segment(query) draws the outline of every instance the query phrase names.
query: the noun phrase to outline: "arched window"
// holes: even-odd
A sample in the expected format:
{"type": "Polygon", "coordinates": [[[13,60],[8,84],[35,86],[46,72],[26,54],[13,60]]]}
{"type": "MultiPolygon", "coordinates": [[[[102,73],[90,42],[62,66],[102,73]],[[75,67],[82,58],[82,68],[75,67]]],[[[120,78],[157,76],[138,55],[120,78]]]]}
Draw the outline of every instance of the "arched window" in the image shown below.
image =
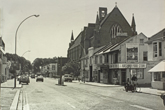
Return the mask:
{"type": "Polygon", "coordinates": [[[122,29],[121,28],[118,24],[114,24],[111,29],[110,32],[111,37],[114,38],[116,37],[117,33],[122,33],[122,29]]]}

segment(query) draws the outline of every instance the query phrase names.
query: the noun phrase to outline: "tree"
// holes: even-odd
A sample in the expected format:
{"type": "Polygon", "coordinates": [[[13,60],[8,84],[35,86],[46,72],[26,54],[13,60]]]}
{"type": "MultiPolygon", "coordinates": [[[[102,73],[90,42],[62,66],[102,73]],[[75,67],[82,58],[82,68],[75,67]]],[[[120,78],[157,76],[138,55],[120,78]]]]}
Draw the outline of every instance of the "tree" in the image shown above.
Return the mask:
{"type": "Polygon", "coordinates": [[[62,70],[63,72],[68,74],[73,73],[74,76],[79,76],[80,74],[80,63],[78,62],[73,61],[66,63],[62,68],[62,70]]]}

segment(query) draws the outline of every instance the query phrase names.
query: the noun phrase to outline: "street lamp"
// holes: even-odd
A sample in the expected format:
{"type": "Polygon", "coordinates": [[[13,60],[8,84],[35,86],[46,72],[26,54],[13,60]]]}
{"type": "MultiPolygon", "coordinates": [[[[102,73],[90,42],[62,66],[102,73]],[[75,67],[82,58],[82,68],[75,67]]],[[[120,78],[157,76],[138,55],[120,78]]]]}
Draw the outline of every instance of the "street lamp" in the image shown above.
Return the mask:
{"type": "MultiPolygon", "coordinates": [[[[29,16],[22,21],[17,28],[15,35],[15,55],[17,55],[16,51],[17,47],[17,33],[19,28],[23,22],[30,18],[34,16],[35,17],[39,17],[39,15],[32,15],[30,16],[29,16]]],[[[15,73],[14,86],[15,89],[16,87],[16,71],[15,73]]]]}
{"type": "MultiPolygon", "coordinates": [[[[24,59],[22,63],[23,63],[22,65],[22,69],[20,70],[23,70],[24,69],[24,59]]],[[[22,54],[22,58],[27,52],[30,52],[30,50],[27,51],[22,54]]]]}
{"type": "Polygon", "coordinates": [[[23,56],[23,55],[27,53],[28,52],[30,52],[30,50],[27,51],[22,54],[22,58],[23,56]]]}

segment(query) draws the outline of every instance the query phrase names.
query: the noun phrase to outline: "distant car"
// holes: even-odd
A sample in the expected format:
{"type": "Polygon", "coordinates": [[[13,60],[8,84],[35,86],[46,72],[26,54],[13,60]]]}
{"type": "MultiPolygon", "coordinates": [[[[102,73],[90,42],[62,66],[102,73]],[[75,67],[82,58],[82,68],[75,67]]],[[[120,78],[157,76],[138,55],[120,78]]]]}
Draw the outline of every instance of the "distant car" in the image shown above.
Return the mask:
{"type": "Polygon", "coordinates": [[[37,75],[36,82],[38,81],[42,81],[43,83],[44,79],[42,75],[39,75],[38,77],[37,75]]]}
{"type": "Polygon", "coordinates": [[[35,78],[35,74],[33,74],[32,73],[31,78],[35,78]]]}
{"type": "Polygon", "coordinates": [[[64,80],[67,81],[72,82],[72,75],[68,74],[65,74],[64,76],[64,80]]]}
{"type": "Polygon", "coordinates": [[[29,76],[27,75],[22,75],[19,80],[19,84],[24,83],[29,84],[30,82],[29,76]]]}

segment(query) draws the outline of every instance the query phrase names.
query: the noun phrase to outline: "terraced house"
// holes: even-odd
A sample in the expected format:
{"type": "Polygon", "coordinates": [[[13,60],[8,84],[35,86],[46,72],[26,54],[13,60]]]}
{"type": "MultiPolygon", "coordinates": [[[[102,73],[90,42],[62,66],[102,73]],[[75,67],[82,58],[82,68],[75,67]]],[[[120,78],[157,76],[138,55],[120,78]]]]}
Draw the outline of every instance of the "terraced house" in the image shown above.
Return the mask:
{"type": "Polygon", "coordinates": [[[95,55],[97,52],[102,50],[111,45],[111,46],[116,44],[122,41],[127,38],[137,35],[134,14],[132,17],[132,24],[130,25],[116,5],[112,11],[108,13],[108,11],[106,7],[99,7],[99,10],[96,16],[96,22],[94,23],[88,23],[88,27],[86,25],[76,38],[74,40],[73,33],[72,31],[71,39],[68,50],[68,57],[71,60],[77,61],[81,63],[81,68],[80,73],[83,78],[85,76],[86,81],[93,81],[97,79],[97,81],[99,82],[102,80],[98,80],[100,78],[94,76],[107,77],[107,76],[98,75],[100,73],[97,71],[102,71],[100,68],[100,64],[103,64],[105,59],[103,57],[105,56],[101,56],[95,55]]]}

